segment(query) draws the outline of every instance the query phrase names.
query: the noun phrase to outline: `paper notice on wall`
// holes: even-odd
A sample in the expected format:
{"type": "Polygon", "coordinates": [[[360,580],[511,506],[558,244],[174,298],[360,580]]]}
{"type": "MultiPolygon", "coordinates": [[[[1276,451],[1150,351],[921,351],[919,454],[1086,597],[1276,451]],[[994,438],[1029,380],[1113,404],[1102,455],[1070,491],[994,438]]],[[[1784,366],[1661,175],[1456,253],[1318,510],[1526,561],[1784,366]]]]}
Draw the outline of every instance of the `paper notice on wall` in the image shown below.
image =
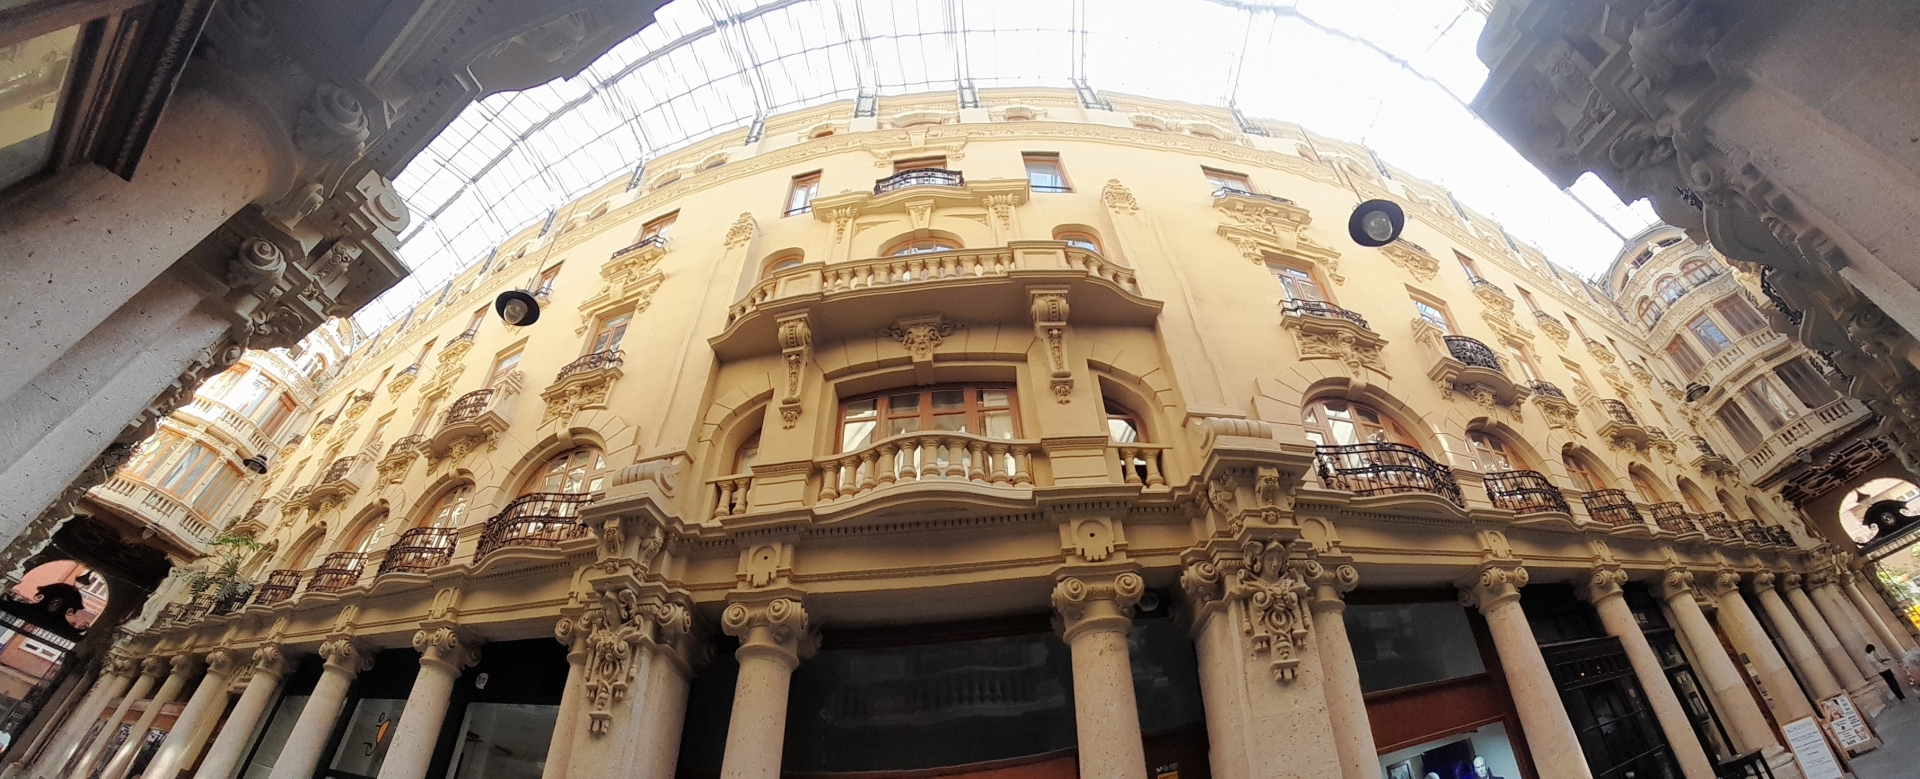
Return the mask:
{"type": "Polygon", "coordinates": [[[1843,774],[1836,758],[1828,746],[1818,721],[1811,716],[1784,724],[1781,729],[1787,739],[1789,748],[1797,760],[1806,779],[1843,779],[1843,774]]]}
{"type": "Polygon", "coordinates": [[[1847,694],[1843,693],[1820,702],[1821,707],[1827,718],[1829,727],[1842,748],[1854,753],[1872,741],[1874,734],[1847,694]]]}

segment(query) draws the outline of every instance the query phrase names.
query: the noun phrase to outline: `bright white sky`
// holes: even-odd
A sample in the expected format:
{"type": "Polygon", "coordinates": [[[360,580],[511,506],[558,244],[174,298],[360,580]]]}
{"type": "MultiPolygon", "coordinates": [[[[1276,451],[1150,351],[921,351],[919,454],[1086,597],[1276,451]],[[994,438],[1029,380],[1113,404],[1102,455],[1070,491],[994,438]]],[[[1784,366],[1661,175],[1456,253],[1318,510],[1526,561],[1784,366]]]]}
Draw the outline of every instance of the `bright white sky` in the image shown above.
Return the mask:
{"type": "Polygon", "coordinates": [[[627,176],[643,160],[751,122],[756,113],[775,114],[871,92],[887,95],[950,89],[967,77],[978,87],[1066,86],[1081,77],[1097,90],[1216,105],[1234,101],[1245,115],[1300,123],[1317,132],[1364,143],[1390,163],[1447,187],[1465,204],[1499,220],[1512,236],[1538,246],[1553,260],[1591,278],[1606,268],[1627,236],[1657,221],[1644,202],[1628,207],[1591,175],[1574,186],[1578,199],[1557,189],[1466,107],[1487,74],[1474,49],[1485,18],[1463,0],[676,0],[660,10],[656,23],[615,48],[577,77],[483,100],[468,108],[395,181],[412,213],[400,253],[413,274],[355,318],[368,331],[389,322],[516,231],[607,180],[627,176]]]}

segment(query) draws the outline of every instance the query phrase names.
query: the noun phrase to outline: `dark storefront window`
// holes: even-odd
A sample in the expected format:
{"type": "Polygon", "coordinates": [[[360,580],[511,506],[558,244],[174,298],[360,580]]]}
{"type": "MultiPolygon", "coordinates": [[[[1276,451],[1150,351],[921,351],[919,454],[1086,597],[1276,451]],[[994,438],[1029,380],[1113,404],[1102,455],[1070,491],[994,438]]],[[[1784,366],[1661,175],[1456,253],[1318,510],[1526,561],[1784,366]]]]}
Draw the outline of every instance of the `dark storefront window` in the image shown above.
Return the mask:
{"type": "Polygon", "coordinates": [[[1591,605],[1579,599],[1567,584],[1536,584],[1523,589],[1521,603],[1580,742],[1595,779],[1678,779],[1680,771],[1619,639],[1606,634],[1591,605]]]}
{"type": "Polygon", "coordinates": [[[272,709],[271,716],[255,740],[243,768],[241,779],[266,779],[277,761],[323,671],[323,664],[319,656],[307,655],[284,678],[282,695],[272,709]]]}
{"type": "Polygon", "coordinates": [[[1482,674],[1485,670],[1466,613],[1457,601],[1378,604],[1350,604],[1345,611],[1345,622],[1357,664],[1363,692],[1369,693],[1482,674]]]}
{"type": "Polygon", "coordinates": [[[455,685],[448,712],[428,775],[453,779],[538,779],[543,773],[568,669],[565,646],[546,638],[485,644],[480,663],[465,670],[455,685]]]}
{"type": "Polygon", "coordinates": [[[1625,588],[1625,597],[1688,717],[1693,730],[1716,763],[1730,759],[1735,756],[1731,743],[1713,708],[1704,686],[1692,670],[1675,632],[1657,601],[1643,584],[1629,582],[1625,588]]]}
{"type": "Polygon", "coordinates": [[[333,745],[323,760],[321,776],[325,779],[375,779],[390,747],[419,665],[417,652],[408,648],[381,651],[375,655],[373,667],[360,673],[355,679],[333,737],[333,745]]]}

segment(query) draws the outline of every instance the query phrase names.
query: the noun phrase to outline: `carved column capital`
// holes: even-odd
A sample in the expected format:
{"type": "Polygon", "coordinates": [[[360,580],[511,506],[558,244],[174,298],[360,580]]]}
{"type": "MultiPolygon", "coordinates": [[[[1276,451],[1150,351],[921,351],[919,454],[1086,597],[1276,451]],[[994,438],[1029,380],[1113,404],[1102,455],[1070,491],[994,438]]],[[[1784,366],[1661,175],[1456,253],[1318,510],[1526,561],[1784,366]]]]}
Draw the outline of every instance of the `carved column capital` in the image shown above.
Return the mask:
{"type": "Polygon", "coordinates": [[[1817,589],[1833,583],[1834,579],[1830,571],[1824,570],[1816,570],[1805,575],[1804,587],[1809,590],[1817,589]]]}
{"type": "Polygon", "coordinates": [[[1660,582],[1661,596],[1665,599],[1671,600],[1680,597],[1693,598],[1695,576],[1692,571],[1679,567],[1666,569],[1660,582]]]}
{"type": "Polygon", "coordinates": [[[1117,630],[1124,633],[1130,626],[1132,609],[1145,593],[1144,580],[1132,570],[1109,575],[1087,574],[1067,576],[1058,580],[1051,596],[1052,604],[1059,617],[1064,639],[1069,642],[1082,633],[1095,630],[1117,630]]]}
{"type": "Polygon", "coordinates": [[[1707,586],[1711,595],[1716,598],[1724,597],[1730,594],[1737,594],[1742,575],[1737,571],[1722,569],[1712,573],[1707,586]]]}
{"type": "Polygon", "coordinates": [[[258,676],[263,674],[274,677],[282,676],[287,669],[287,660],[278,644],[268,644],[256,648],[252,654],[253,673],[258,676]]]}
{"type": "Polygon", "coordinates": [[[438,666],[456,675],[463,669],[477,663],[480,658],[479,647],[466,642],[451,626],[417,630],[412,639],[412,646],[421,656],[421,664],[438,666]]]}
{"type": "Polygon", "coordinates": [[[244,663],[235,652],[225,649],[217,649],[208,653],[205,657],[205,666],[208,676],[217,676],[229,679],[244,667],[244,663]]]}
{"type": "Polygon", "coordinates": [[[1753,588],[1756,593],[1763,593],[1774,589],[1776,585],[1777,576],[1774,572],[1764,570],[1753,574],[1751,580],[1753,588]]]}
{"type": "Polygon", "coordinates": [[[1630,579],[1628,573],[1617,565],[1600,565],[1592,569],[1588,579],[1581,588],[1581,596],[1596,605],[1613,598],[1622,597],[1624,584],[1630,579]]]}
{"type": "Polygon", "coordinates": [[[317,652],[324,660],[325,667],[329,670],[344,673],[351,677],[373,666],[373,658],[348,638],[336,638],[320,644],[317,652]]]}
{"type": "Polygon", "coordinates": [[[166,675],[171,667],[170,658],[156,655],[148,657],[141,661],[140,668],[141,675],[158,678],[166,675]]]}
{"type": "MultiPolygon", "coordinates": [[[[1275,681],[1292,681],[1312,627],[1308,609],[1344,610],[1343,594],[1357,586],[1359,574],[1344,555],[1327,555],[1325,562],[1308,555],[1305,545],[1284,537],[1248,538],[1238,550],[1218,550],[1208,558],[1188,565],[1181,582],[1197,612],[1228,615],[1237,618],[1255,653],[1267,656],[1275,681]]],[[[1195,621],[1202,628],[1205,617],[1195,621]]]]}
{"type": "Polygon", "coordinates": [[[1483,567],[1473,582],[1459,586],[1460,600],[1463,605],[1476,608],[1484,614],[1506,603],[1517,601],[1520,596],[1520,589],[1528,583],[1530,575],[1526,569],[1517,563],[1490,564],[1483,567]]]}
{"type": "Polygon", "coordinates": [[[187,677],[197,676],[205,667],[201,657],[194,653],[189,652],[176,655],[170,658],[169,665],[172,674],[187,677]]]}
{"type": "Polygon", "coordinates": [[[102,666],[102,675],[134,676],[139,669],[140,661],[119,649],[110,650],[102,666]]]}
{"type": "Polygon", "coordinates": [[[1803,587],[1805,577],[1801,574],[1796,572],[1790,572],[1783,575],[1781,582],[1781,586],[1785,589],[1798,589],[1803,587]]]}
{"type": "Polygon", "coordinates": [[[791,668],[796,667],[800,659],[811,656],[818,647],[819,639],[801,600],[782,596],[764,600],[737,600],[726,607],[721,616],[721,625],[724,632],[741,640],[738,656],[743,660],[753,656],[770,657],[791,668]]]}
{"type": "Polygon", "coordinates": [[[1315,612],[1343,612],[1345,607],[1344,596],[1356,588],[1360,577],[1356,567],[1350,564],[1350,558],[1343,556],[1320,555],[1296,562],[1295,567],[1304,582],[1312,588],[1311,610],[1315,612]]]}
{"type": "Polygon", "coordinates": [[[601,736],[611,731],[615,703],[625,699],[635,679],[641,652],[649,652],[678,665],[691,676],[688,656],[693,615],[686,605],[656,592],[644,593],[629,587],[614,587],[596,593],[597,602],[575,617],[564,617],[556,624],[555,637],[570,647],[569,661],[582,663],[590,733],[601,736]]]}

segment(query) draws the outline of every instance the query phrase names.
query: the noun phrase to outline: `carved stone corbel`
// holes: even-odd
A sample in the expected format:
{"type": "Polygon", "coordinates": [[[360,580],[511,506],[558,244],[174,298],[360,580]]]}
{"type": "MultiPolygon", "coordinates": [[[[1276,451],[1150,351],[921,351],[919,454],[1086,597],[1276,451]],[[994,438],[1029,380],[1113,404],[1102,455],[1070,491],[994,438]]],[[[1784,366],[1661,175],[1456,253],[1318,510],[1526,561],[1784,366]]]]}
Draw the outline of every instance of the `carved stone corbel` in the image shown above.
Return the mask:
{"type": "Polygon", "coordinates": [[[1050,387],[1058,403],[1069,403],[1075,385],[1066,346],[1067,326],[1069,311],[1067,287],[1028,287],[1036,335],[1043,343],[1050,373],[1050,387]]]}
{"type": "MultiPolygon", "coordinates": [[[[1312,626],[1306,600],[1311,590],[1304,575],[1328,575],[1324,569],[1306,565],[1311,558],[1295,556],[1305,553],[1284,537],[1246,538],[1236,552],[1224,550],[1187,565],[1180,582],[1197,612],[1223,608],[1233,613],[1254,654],[1266,656],[1275,682],[1293,681],[1312,626]]],[[[1353,582],[1357,583],[1357,570],[1345,566],[1353,582]]],[[[1337,581],[1343,574],[1338,565],[1331,574],[1337,581]]]]}
{"type": "Polygon", "coordinates": [[[1101,196],[1103,204],[1110,210],[1118,214],[1133,214],[1138,212],[1139,207],[1131,191],[1124,185],[1116,179],[1109,179],[1102,189],[1101,196]]]}
{"type": "Polygon", "coordinates": [[[644,593],[629,587],[618,587],[596,593],[596,602],[577,617],[564,617],[556,623],[555,634],[559,641],[585,653],[582,679],[589,719],[589,733],[602,737],[612,730],[614,706],[626,698],[636,678],[637,660],[647,650],[665,650],[678,657],[692,631],[692,614],[684,603],[672,601],[657,593],[644,593]]]}
{"type": "Polygon", "coordinates": [[[811,331],[808,313],[802,312],[781,317],[777,321],[779,345],[782,351],[785,370],[785,381],[779,407],[783,428],[793,428],[802,412],[802,393],[805,367],[811,360],[811,331]]]}

